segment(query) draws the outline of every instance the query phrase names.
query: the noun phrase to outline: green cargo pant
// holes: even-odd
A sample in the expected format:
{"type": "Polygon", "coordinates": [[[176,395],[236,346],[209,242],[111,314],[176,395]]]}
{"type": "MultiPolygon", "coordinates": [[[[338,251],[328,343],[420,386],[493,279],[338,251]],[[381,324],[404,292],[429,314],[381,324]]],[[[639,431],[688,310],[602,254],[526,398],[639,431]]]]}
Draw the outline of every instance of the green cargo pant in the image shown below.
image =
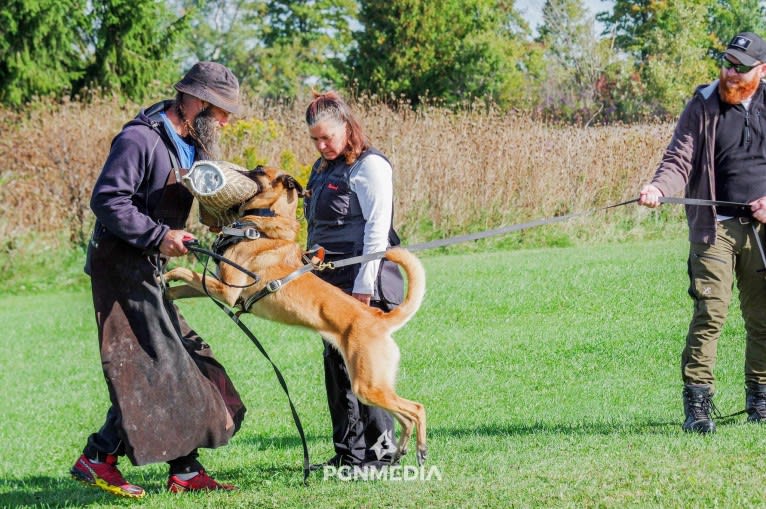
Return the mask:
{"type": "MultiPolygon", "coordinates": [[[[713,370],[715,365],[717,342],[726,318],[732,294],[734,275],[739,289],[740,306],[746,330],[745,385],[766,384],[766,273],[749,218],[733,218],[718,223],[716,241],[714,245],[691,243],[688,264],[690,283],[689,293],[694,301],[694,311],[682,356],[682,377],[685,384],[699,384],[712,385],[714,381],[713,370]]],[[[756,222],[758,233],[763,242],[765,226],[756,222]]]]}

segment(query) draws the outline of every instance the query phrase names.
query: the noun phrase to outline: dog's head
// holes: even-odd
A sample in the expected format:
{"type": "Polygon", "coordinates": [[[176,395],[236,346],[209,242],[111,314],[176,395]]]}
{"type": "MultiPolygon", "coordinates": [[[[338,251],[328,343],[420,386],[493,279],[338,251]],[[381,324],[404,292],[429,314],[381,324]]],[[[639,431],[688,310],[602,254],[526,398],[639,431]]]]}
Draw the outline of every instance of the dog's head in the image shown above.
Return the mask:
{"type": "Polygon", "coordinates": [[[267,208],[273,210],[277,215],[285,217],[295,217],[299,198],[303,196],[304,191],[302,186],[297,182],[295,178],[277,168],[271,167],[259,166],[246,174],[250,178],[258,185],[258,192],[251,198],[240,206],[240,214],[248,209],[261,208],[267,208]]]}

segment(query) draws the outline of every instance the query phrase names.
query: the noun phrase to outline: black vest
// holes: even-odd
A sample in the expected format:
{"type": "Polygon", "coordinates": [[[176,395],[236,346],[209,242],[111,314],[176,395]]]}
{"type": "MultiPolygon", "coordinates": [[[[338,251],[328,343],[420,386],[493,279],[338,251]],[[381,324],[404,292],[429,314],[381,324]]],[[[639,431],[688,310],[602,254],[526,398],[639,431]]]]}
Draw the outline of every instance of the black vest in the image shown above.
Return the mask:
{"type": "MultiPolygon", "coordinates": [[[[320,245],[327,250],[327,261],[361,255],[363,250],[365,221],[357,196],[350,188],[350,177],[352,170],[370,155],[377,155],[389,161],[377,149],[371,148],[361,154],[353,164],[347,164],[342,156],[330,162],[322,172],[316,171],[323,160],[318,160],[314,165],[306,187],[310,192],[309,196],[304,198],[304,213],[308,226],[308,246],[320,245]]],[[[401,302],[403,291],[403,280],[397,266],[383,259],[378,275],[374,299],[396,304],[401,302]]],[[[359,263],[331,271],[325,271],[317,274],[324,280],[350,293],[360,268],[359,263]]],[[[400,241],[393,227],[393,216],[389,235],[389,246],[399,245],[400,241]]]]}

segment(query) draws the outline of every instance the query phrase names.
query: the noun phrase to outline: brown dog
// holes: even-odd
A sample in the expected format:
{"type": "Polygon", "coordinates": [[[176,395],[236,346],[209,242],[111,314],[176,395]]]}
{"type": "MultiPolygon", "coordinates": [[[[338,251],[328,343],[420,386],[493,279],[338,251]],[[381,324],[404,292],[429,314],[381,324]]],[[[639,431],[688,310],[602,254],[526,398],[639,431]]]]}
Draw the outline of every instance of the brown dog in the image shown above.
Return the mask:
{"type": "MultiPolygon", "coordinates": [[[[416,425],[417,431],[417,462],[422,464],[426,456],[426,425],[425,410],[422,404],[399,397],[394,389],[399,360],[399,349],[390,334],[404,325],[420,307],[425,291],[425,273],[418,259],[408,251],[401,248],[387,250],[385,258],[400,265],[406,273],[408,284],[407,295],[401,305],[389,312],[368,306],[309,272],[300,276],[253,304],[248,312],[270,320],[311,328],[328,340],[342,355],[348,370],[353,391],[362,402],[383,408],[391,413],[403,427],[397,446],[397,459],[406,453],[408,442],[416,425]]],[[[261,279],[251,287],[252,279],[241,271],[225,263],[220,264],[219,281],[208,277],[204,283],[211,296],[231,306],[241,304],[271,281],[283,278],[303,265],[302,252],[296,241],[299,225],[296,219],[296,208],[303,189],[292,177],[275,168],[263,168],[252,172],[259,189],[258,193],[240,207],[240,214],[255,209],[270,209],[275,216],[250,215],[242,216],[241,220],[254,223],[262,237],[252,240],[243,240],[227,248],[224,257],[257,274],[261,279]]],[[[202,276],[186,268],[178,267],[165,274],[168,281],[183,281],[188,284],[169,288],[171,299],[203,295],[202,276]]]]}

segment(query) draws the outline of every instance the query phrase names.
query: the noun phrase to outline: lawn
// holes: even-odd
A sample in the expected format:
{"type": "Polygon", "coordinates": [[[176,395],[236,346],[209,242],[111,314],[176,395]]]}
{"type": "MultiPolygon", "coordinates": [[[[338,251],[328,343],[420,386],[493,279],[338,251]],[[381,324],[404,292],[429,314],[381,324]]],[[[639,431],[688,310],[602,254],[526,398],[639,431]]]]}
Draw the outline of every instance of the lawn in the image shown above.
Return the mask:
{"type": "MultiPolygon", "coordinates": [[[[766,471],[762,468],[766,429],[745,423],[743,416],[720,424],[714,437],[683,434],[679,358],[692,306],[686,292],[686,241],[678,240],[464,254],[429,254],[423,257],[428,277],[428,295],[418,315],[395,335],[402,353],[398,393],[426,404],[428,427],[430,479],[341,480],[313,473],[306,487],[302,483],[302,450],[285,397],[268,363],[233,323],[210,302],[203,299],[179,303],[187,319],[211,345],[237,385],[249,410],[242,429],[225,448],[202,451],[201,461],[217,478],[239,484],[239,492],[174,496],[164,492],[166,466],[133,467],[124,459],[123,473],[150,493],[141,501],[120,500],[72,481],[67,474],[89,435],[102,423],[108,400],[99,363],[94,321],[88,291],[54,292],[0,296],[3,397],[0,406],[0,506],[278,507],[761,507],[766,505],[766,471]]],[[[283,373],[306,431],[312,462],[332,456],[329,419],[323,386],[321,341],[315,333],[245,317],[283,373]]],[[[724,414],[743,409],[743,325],[735,301],[720,343],[716,403],[724,414]]],[[[403,464],[415,466],[414,453],[403,464]]]]}

